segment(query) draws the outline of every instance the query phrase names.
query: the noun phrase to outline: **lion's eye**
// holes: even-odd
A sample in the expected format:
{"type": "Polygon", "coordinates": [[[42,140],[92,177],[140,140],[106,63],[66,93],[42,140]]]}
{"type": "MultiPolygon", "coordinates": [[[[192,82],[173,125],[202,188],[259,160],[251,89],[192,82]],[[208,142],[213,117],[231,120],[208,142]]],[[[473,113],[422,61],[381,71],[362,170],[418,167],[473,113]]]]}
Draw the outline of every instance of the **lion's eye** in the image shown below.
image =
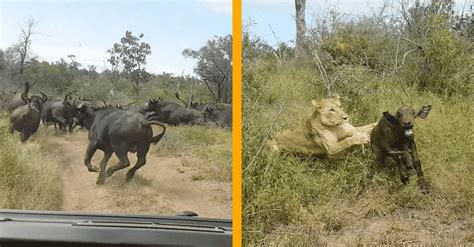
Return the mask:
{"type": "Polygon", "coordinates": [[[334,112],[336,110],[333,108],[331,108],[330,111],[334,112]]]}

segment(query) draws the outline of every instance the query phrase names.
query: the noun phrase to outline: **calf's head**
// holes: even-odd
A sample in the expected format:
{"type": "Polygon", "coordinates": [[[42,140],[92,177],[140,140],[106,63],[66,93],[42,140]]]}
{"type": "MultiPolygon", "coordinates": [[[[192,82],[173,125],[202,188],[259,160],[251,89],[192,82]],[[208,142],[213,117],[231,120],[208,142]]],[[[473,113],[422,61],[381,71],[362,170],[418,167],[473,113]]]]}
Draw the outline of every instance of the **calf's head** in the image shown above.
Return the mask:
{"type": "Polygon", "coordinates": [[[414,109],[409,106],[404,106],[400,107],[395,115],[393,115],[388,112],[383,113],[384,118],[388,120],[392,125],[398,126],[402,129],[405,136],[409,137],[413,135],[413,128],[416,116],[421,118],[425,119],[428,115],[431,109],[431,105],[426,105],[428,106],[423,106],[419,109],[414,109]]]}

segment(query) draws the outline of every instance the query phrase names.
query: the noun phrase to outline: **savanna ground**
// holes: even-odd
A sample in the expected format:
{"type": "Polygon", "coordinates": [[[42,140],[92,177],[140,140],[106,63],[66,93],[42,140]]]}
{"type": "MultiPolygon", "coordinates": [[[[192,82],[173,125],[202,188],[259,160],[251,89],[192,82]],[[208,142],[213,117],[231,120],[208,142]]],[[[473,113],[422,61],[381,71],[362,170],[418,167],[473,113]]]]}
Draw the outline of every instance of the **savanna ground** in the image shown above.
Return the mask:
{"type": "Polygon", "coordinates": [[[307,246],[326,245],[389,244],[469,245],[474,243],[474,186],[474,143],[473,128],[472,35],[463,36],[449,28],[446,15],[426,11],[426,26],[420,27],[424,40],[411,30],[393,31],[390,20],[381,24],[376,16],[345,22],[336,18],[327,22],[333,29],[324,34],[316,28],[309,31],[318,35],[310,36],[304,58],[295,58],[294,50],[282,42],[275,48],[268,46],[265,41],[246,30],[244,34],[243,93],[243,182],[243,243],[248,246],[271,245],[307,246]],[[311,100],[327,97],[329,93],[340,95],[344,111],[350,115],[349,121],[355,126],[377,122],[387,110],[393,113],[402,105],[421,106],[431,104],[432,109],[427,119],[417,119],[414,127],[415,139],[425,177],[431,188],[430,194],[422,194],[416,182],[416,175],[412,174],[408,185],[401,184],[395,163],[387,158],[385,167],[376,166],[369,145],[354,147],[340,160],[330,160],[323,156],[315,157],[287,154],[270,154],[262,146],[274,133],[301,125],[312,112],[311,100]],[[424,52],[415,50],[402,57],[413,48],[413,44],[404,41],[403,36],[420,43],[424,52]]]}
{"type": "MultiPolygon", "coordinates": [[[[8,131],[8,120],[4,118],[0,123],[0,208],[71,211],[80,212],[120,213],[158,215],[173,215],[180,211],[194,211],[202,217],[223,218],[230,219],[232,210],[231,203],[231,135],[229,130],[211,127],[184,126],[180,127],[169,127],[165,136],[158,145],[152,145],[147,157],[147,164],[138,171],[134,179],[129,184],[125,180],[125,169],[108,178],[104,186],[96,186],[95,181],[98,174],[88,172],[83,163],[87,142],[87,130],[76,130],[71,134],[60,133],[51,127],[46,130],[42,125],[37,134],[24,145],[19,140],[18,133],[11,135],[8,131]]],[[[98,165],[103,155],[100,149],[93,158],[93,164],[98,165]]],[[[131,165],[135,164],[136,158],[134,154],[129,154],[131,165]]],[[[114,156],[109,162],[109,166],[117,163],[118,159],[114,156]]],[[[154,129],[155,135],[162,130],[158,127],[154,129]]]]}

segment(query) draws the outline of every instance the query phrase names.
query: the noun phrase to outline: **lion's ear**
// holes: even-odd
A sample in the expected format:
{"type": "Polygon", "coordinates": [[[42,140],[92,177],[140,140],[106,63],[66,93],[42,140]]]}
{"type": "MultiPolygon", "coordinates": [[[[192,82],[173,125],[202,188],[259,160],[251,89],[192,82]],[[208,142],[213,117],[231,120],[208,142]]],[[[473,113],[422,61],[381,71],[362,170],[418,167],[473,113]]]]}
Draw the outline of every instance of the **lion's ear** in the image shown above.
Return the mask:
{"type": "Polygon", "coordinates": [[[322,107],[321,106],[320,102],[314,99],[313,98],[312,103],[313,107],[318,108],[322,107]]]}
{"type": "Polygon", "coordinates": [[[337,93],[336,95],[329,97],[332,99],[338,102],[340,102],[340,97],[337,93]]]}

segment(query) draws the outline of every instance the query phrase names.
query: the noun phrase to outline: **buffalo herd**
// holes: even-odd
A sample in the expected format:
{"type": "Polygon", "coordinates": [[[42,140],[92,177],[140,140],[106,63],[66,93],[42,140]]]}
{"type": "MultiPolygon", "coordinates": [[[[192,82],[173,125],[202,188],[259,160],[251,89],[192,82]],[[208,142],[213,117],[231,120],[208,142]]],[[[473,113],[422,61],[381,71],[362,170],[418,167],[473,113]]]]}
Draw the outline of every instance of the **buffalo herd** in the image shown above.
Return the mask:
{"type": "Polygon", "coordinates": [[[28,92],[33,85],[25,82],[24,92],[9,94],[1,93],[0,102],[10,115],[10,133],[20,132],[20,141],[25,142],[37,131],[41,122],[46,127],[51,125],[64,132],[71,132],[77,125],[89,131],[89,141],[84,162],[90,172],[99,172],[96,184],[103,184],[106,177],[110,176],[116,171],[128,167],[130,163],[127,156],[128,152],[137,153],[137,163],[127,172],[126,180],[130,182],[136,171],[146,163],[146,156],[151,144],[157,144],[166,132],[166,125],[214,125],[230,129],[232,125],[232,108],[231,104],[215,103],[193,103],[181,105],[173,102],[165,102],[161,98],[151,99],[145,103],[134,103],[123,105],[109,105],[106,101],[96,102],[79,97],[73,98],[72,93],[68,93],[62,98],[49,97],[41,91],[39,95],[32,95],[28,92]],[[97,148],[104,152],[104,157],[100,164],[100,168],[95,167],[90,163],[97,148]],[[119,163],[106,169],[107,163],[113,153],[118,157],[119,163]],[[154,137],[151,125],[161,126],[162,132],[154,137]]]}

